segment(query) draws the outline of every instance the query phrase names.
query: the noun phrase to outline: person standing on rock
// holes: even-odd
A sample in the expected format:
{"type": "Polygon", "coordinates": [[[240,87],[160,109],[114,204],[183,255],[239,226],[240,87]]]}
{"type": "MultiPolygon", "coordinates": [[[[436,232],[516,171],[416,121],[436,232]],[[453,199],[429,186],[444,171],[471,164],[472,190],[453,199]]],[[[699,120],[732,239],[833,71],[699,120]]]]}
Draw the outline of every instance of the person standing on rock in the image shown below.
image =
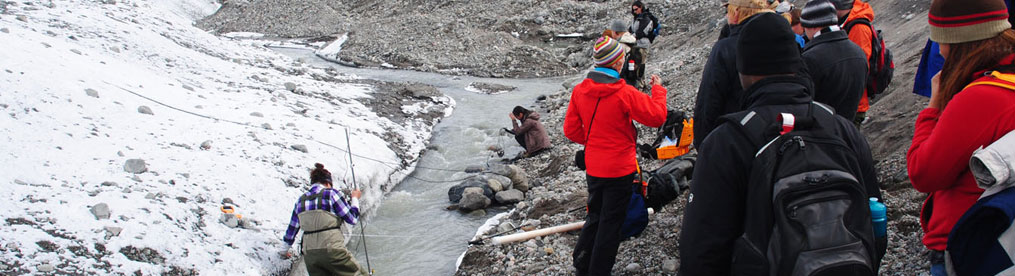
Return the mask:
{"type": "Polygon", "coordinates": [[[360,266],[344,245],[344,235],[341,229],[343,221],[354,226],[358,221],[360,215],[359,208],[359,199],[362,193],[358,190],[351,191],[351,201],[347,201],[341,192],[332,187],[332,175],[322,164],[317,163],[311,172],[310,177],[313,184],[309,191],[302,195],[296,203],[285,235],[282,240],[287,244],[284,253],[284,257],[291,257],[289,250],[294,242],[298,232],[302,227],[303,233],[301,245],[304,255],[304,260],[309,276],[334,275],[350,276],[355,275],[364,276],[369,275],[360,266]]]}
{"type": "Polygon", "coordinates": [[[628,83],[636,87],[645,87],[641,84],[644,78],[645,65],[649,56],[648,49],[658,35],[659,21],[649,10],[642,1],[633,1],[631,12],[633,16],[633,21],[628,28],[628,32],[632,34],[636,40],[635,46],[632,50],[634,56],[638,57],[638,60],[635,60],[636,69],[634,70],[637,83],[628,83]]]}
{"type": "Polygon", "coordinates": [[[511,133],[515,135],[516,140],[525,150],[523,157],[530,157],[542,152],[550,147],[550,139],[545,128],[541,122],[539,113],[526,109],[517,105],[509,115],[511,119],[513,127],[511,133]]]}
{"type": "Polygon", "coordinates": [[[922,210],[920,220],[924,234],[922,242],[930,251],[931,275],[946,275],[944,251],[948,245],[949,235],[959,219],[977,200],[983,191],[977,185],[969,166],[974,151],[991,144],[1015,129],[1015,82],[997,77],[1006,74],[1015,73],[1015,32],[1008,21],[1005,3],[1001,0],[933,0],[929,11],[930,39],[939,44],[944,61],[942,70],[932,78],[930,102],[917,116],[912,143],[907,155],[907,169],[913,187],[920,192],[929,193],[922,210]]]}
{"type": "MultiPolygon", "coordinates": [[[[751,251],[748,238],[758,234],[747,230],[764,228],[762,219],[773,212],[756,211],[752,217],[748,215],[748,206],[763,206],[765,202],[748,202],[749,194],[760,195],[760,200],[770,201],[774,188],[772,183],[754,178],[755,174],[764,175],[768,167],[755,168],[757,154],[772,155],[764,143],[781,132],[754,133],[750,130],[774,130],[786,125],[786,120],[776,123],[778,117],[798,118],[802,121],[808,120],[820,125],[819,129],[827,137],[842,137],[843,152],[856,153],[847,173],[863,186],[868,196],[880,198],[874,165],[869,147],[861,134],[850,122],[833,114],[824,107],[812,102],[810,81],[800,75],[800,68],[805,66],[790,26],[784,18],[772,13],[762,13],[737,30],[736,68],[745,91],[746,110],[738,114],[744,118],[726,118],[701,144],[693,173],[690,193],[684,214],[679,242],[680,260],[679,275],[770,275],[769,270],[760,262],[765,262],[767,243],[751,251]],[[754,218],[756,223],[748,224],[748,218],[754,218]]],[[[799,144],[794,140],[787,140],[782,141],[790,141],[789,148],[799,144]]],[[[836,259],[847,258],[853,255],[838,255],[836,259]]],[[[811,211],[811,205],[804,205],[804,211],[811,211]]],[[[791,275],[780,270],[781,275],[791,275]]],[[[781,148],[788,148],[784,142],[781,148]]],[[[803,122],[799,127],[804,130],[803,122]]]]}
{"type": "Polygon", "coordinates": [[[832,3],[826,0],[815,0],[807,3],[801,14],[801,23],[810,42],[806,46],[802,55],[814,85],[814,100],[834,107],[835,113],[851,121],[855,118],[867,77],[867,61],[866,56],[862,49],[850,41],[846,32],[841,30],[837,23],[836,9],[832,3]]]}
{"type": "Polygon", "coordinates": [[[632,194],[632,185],[637,169],[635,148],[637,137],[632,120],[653,128],[659,127],[665,122],[667,113],[666,100],[667,92],[656,74],[651,77],[652,90],[651,97],[629,85],[618,76],[624,60],[625,48],[612,38],[602,37],[595,42],[593,58],[596,66],[583,81],[573,88],[563,125],[564,134],[569,140],[585,146],[586,179],[588,186],[587,217],[572,256],[577,275],[610,275],[621,239],[621,225],[625,219],[627,206],[632,194]]]}
{"type": "Polygon", "coordinates": [[[769,13],[774,12],[771,8],[772,4],[765,0],[731,0],[723,3],[726,13],[727,22],[730,30],[728,35],[714,44],[704,68],[695,103],[694,112],[694,147],[699,147],[703,141],[716,126],[718,118],[726,114],[742,110],[742,99],[743,89],[739,82],[736,65],[736,42],[742,26],[759,13],[769,13]]]}

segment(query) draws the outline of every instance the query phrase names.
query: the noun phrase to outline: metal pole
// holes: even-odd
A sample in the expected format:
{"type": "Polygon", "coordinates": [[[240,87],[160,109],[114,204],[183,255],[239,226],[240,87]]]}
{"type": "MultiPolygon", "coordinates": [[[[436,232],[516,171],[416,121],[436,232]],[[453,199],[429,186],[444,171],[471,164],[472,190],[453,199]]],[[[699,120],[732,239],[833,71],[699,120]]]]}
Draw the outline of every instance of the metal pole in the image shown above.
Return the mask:
{"type": "MultiPolygon", "coordinates": [[[[345,131],[347,143],[347,151],[349,155],[349,169],[351,173],[354,190],[359,190],[356,180],[353,161],[352,157],[350,137],[349,132],[347,127],[345,131]]],[[[364,252],[366,257],[366,261],[368,266],[368,271],[369,275],[373,275],[373,271],[370,264],[368,249],[365,238],[364,221],[365,220],[361,219],[359,224],[361,229],[361,239],[364,245],[364,252]]]]}

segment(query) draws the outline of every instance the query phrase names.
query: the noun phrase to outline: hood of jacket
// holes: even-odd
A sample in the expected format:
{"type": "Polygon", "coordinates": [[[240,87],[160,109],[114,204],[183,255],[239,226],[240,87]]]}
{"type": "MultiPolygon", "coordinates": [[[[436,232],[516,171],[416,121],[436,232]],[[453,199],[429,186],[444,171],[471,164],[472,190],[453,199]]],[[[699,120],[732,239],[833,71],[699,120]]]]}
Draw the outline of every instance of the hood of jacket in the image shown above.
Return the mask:
{"type": "Polygon", "coordinates": [[[592,97],[605,97],[616,93],[626,86],[627,86],[626,82],[618,78],[609,75],[605,73],[593,70],[587,74],[586,80],[579,84],[579,86],[583,86],[582,91],[586,91],[586,94],[592,97]]]}
{"type": "Polygon", "coordinates": [[[534,111],[525,117],[525,119],[529,119],[537,121],[541,120],[540,119],[540,114],[537,112],[534,111]]]}
{"type": "Polygon", "coordinates": [[[875,15],[873,10],[869,4],[863,1],[856,1],[846,20],[842,22],[843,27],[847,23],[860,18],[866,19],[871,22],[874,22],[875,15]]]}
{"type": "Polygon", "coordinates": [[[794,76],[777,76],[765,78],[754,84],[745,91],[747,97],[745,103],[745,109],[771,105],[780,105],[801,104],[810,103],[812,99],[809,92],[813,89],[811,83],[802,77],[794,76]]]}

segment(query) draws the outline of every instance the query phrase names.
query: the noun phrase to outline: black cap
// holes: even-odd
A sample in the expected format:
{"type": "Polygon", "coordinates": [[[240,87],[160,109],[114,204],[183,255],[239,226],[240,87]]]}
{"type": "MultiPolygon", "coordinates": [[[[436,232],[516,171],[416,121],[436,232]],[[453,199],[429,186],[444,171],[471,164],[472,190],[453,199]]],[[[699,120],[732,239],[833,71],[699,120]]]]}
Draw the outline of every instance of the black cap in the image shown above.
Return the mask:
{"type": "Polygon", "coordinates": [[[834,0],[832,1],[831,1],[835,6],[837,10],[850,10],[853,8],[855,0],[834,0]]]}
{"type": "Polygon", "coordinates": [[[736,60],[737,68],[740,74],[760,76],[797,73],[803,65],[799,46],[795,39],[795,35],[786,19],[774,13],[767,12],[755,16],[742,29],[737,42],[737,56],[736,60]]]}

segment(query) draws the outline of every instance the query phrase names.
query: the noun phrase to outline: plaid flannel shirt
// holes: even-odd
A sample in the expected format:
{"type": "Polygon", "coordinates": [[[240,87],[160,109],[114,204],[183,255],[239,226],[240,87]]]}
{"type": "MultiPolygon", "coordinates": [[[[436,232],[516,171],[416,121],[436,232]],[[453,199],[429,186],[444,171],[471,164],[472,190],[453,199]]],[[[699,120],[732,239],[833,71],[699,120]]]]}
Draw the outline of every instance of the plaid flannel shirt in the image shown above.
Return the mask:
{"type": "Polygon", "coordinates": [[[295,205],[289,225],[283,240],[290,246],[294,243],[297,234],[300,228],[298,214],[304,212],[312,210],[322,210],[334,213],[341,218],[347,223],[354,225],[358,222],[359,212],[358,200],[354,197],[350,203],[346,201],[342,196],[340,192],[331,188],[325,188],[319,184],[314,184],[309,191],[303,195],[310,196],[316,194],[323,194],[319,206],[317,201],[306,201],[302,204],[298,201],[295,205]]]}

